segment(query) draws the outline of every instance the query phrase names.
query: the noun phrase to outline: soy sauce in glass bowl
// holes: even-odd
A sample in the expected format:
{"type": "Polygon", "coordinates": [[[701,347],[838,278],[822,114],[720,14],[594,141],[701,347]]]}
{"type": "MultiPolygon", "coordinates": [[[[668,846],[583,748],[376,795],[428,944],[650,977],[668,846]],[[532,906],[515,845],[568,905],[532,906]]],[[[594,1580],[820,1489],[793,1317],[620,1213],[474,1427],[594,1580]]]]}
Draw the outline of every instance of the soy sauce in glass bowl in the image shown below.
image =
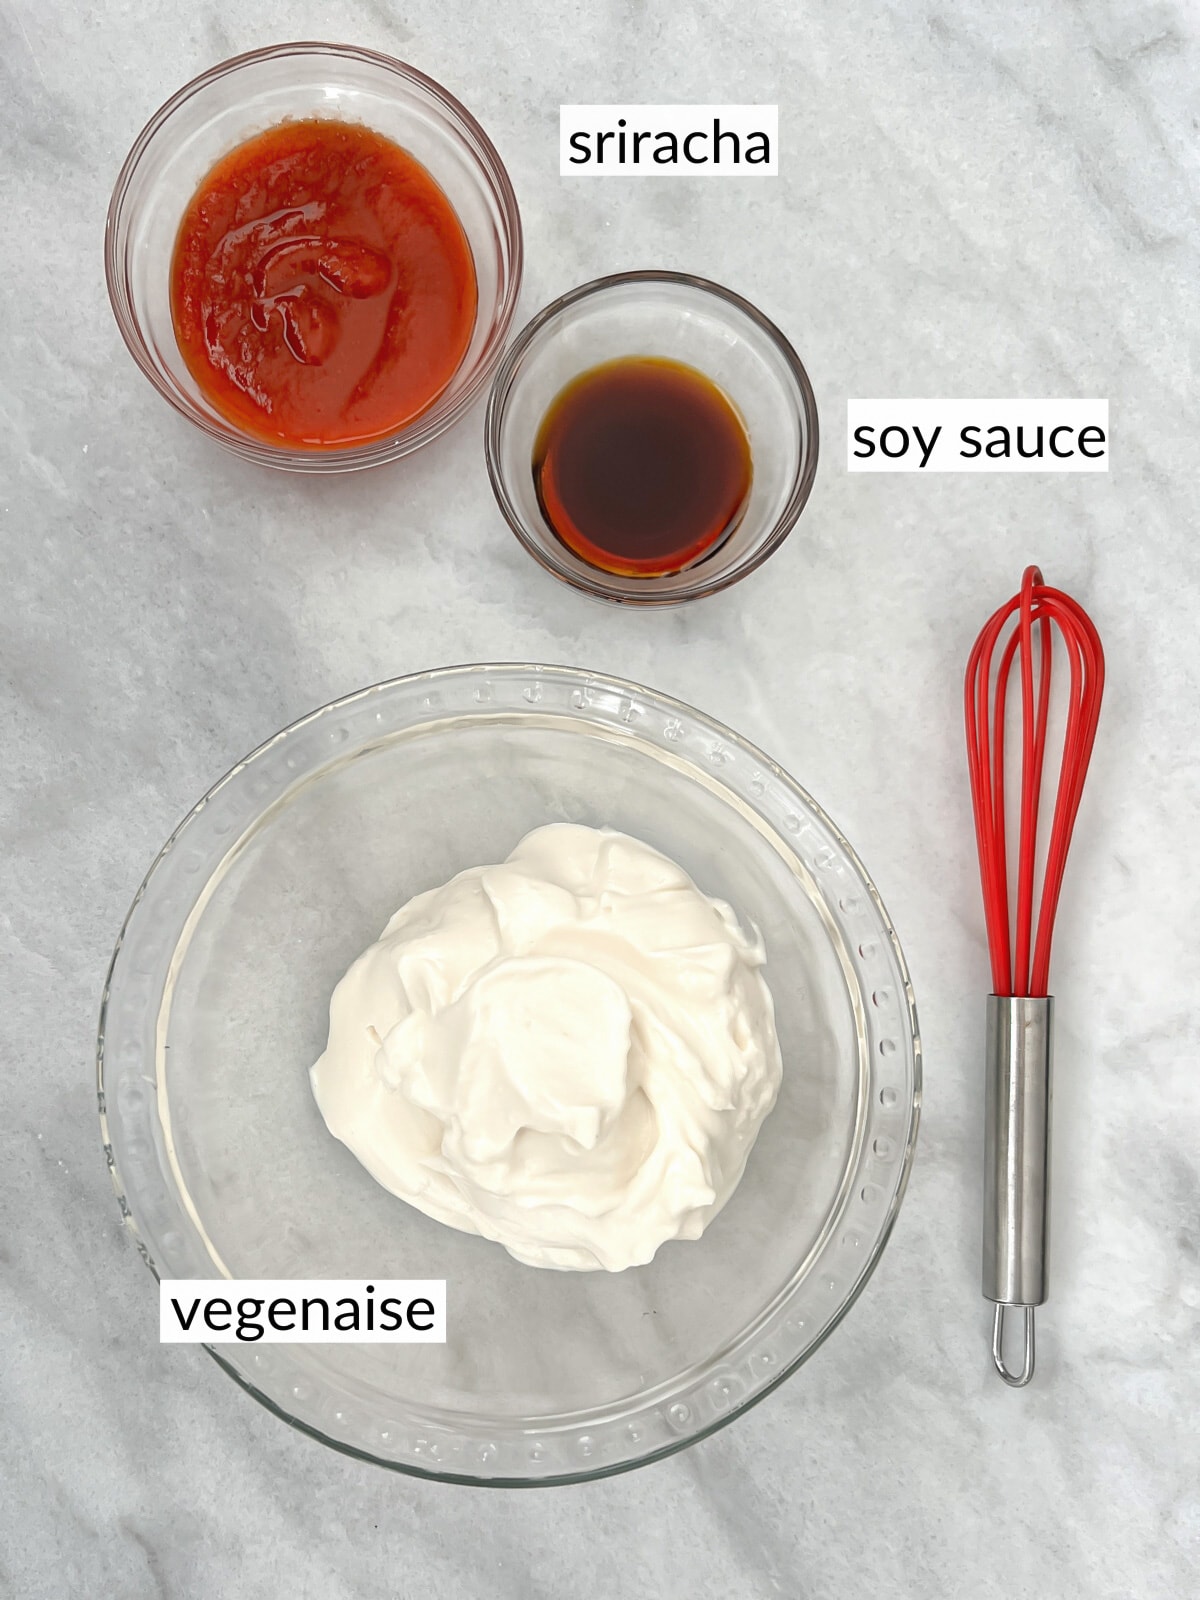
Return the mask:
{"type": "MultiPolygon", "coordinates": [[[[802,362],[781,330],[739,294],[706,280],[668,271],[635,271],[586,283],[543,309],[516,339],[497,370],[489,400],[484,442],[489,474],[500,510],[525,549],[556,578],[601,600],[632,605],[669,605],[717,592],[757,569],[782,543],[802,513],[815,479],[818,451],[818,421],[814,392],[802,362]],[[649,550],[650,570],[618,559],[639,551],[626,525],[622,540],[579,542],[563,524],[562,508],[548,503],[543,480],[545,437],[558,409],[606,373],[632,372],[635,367],[683,368],[736,417],[749,445],[749,478],[740,510],[719,509],[689,548],[683,539],[649,550]]],[[[628,464],[628,450],[600,448],[595,457],[626,484],[605,492],[625,495],[639,483],[628,464]]]]}

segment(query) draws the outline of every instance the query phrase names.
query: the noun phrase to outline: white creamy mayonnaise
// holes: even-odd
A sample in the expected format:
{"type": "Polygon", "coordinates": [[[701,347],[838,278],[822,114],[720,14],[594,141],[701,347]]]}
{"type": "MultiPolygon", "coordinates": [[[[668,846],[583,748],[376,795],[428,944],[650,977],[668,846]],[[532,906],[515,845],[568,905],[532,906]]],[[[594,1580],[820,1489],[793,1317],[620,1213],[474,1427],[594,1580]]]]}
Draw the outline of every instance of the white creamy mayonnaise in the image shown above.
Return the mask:
{"type": "Polygon", "coordinates": [[[782,1075],[772,998],[759,969],[766,958],[761,938],[745,935],[729,905],[705,896],[679,866],[648,846],[619,832],[556,823],[528,833],[503,864],[472,869],[406,903],[341,980],[331,998],[328,1046],[310,1073],[324,1121],[384,1187],[440,1221],[498,1242],[522,1263],[564,1269],[616,1271],[650,1261],[664,1240],[697,1238],[737,1186],[760,1126],[774,1104],[782,1075]]]}

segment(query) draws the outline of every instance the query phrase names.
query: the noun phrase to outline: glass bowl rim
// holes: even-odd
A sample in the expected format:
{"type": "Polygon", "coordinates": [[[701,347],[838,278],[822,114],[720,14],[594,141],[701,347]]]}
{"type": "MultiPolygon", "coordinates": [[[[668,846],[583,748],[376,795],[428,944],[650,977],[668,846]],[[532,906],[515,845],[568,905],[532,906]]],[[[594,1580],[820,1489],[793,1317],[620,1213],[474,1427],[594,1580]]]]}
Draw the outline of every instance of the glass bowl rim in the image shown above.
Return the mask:
{"type": "MultiPolygon", "coordinates": [[[[534,674],[544,682],[557,679],[568,685],[595,685],[630,696],[645,696],[671,713],[693,719],[705,732],[727,741],[781,782],[834,837],[866,890],[889,946],[903,989],[902,1010],[909,1039],[912,1074],[912,1100],[896,1102],[908,1121],[887,1210],[850,1288],[816,1338],[752,1392],[733,1401],[723,1413],[638,1456],[547,1476],[484,1476],[461,1470],[431,1468],[383,1456],[337,1437],[289,1411],[222,1354],[221,1346],[202,1346],[234,1381],[269,1411],[307,1435],[345,1455],[414,1477],[481,1487],[536,1488],[569,1485],[617,1475],[659,1461],[715,1433],[770,1394],[809,1360],[842,1322],[869,1282],[893,1231],[911,1174],[923,1096],[922,1051],[917,1013],[908,967],[894,926],[875,885],[850,842],[803,786],[761,749],[716,718],[667,693],[609,674],[569,666],[512,661],[452,665],[405,674],[352,691],[296,718],[232,765],[182,817],[153,859],[125,914],[106,972],[97,1027],[95,1084],[102,1145],[121,1215],[140,1256],[158,1282],[162,1277],[129,1202],[110,1133],[105,1071],[107,1020],[121,955],[132,920],[152,888],[156,873],[173,853],[186,830],[207,809],[214,796],[287,737],[333,713],[384,692],[415,688],[458,678],[469,681],[534,674]]],[[[243,836],[280,800],[278,795],[264,803],[243,836]]],[[[467,719],[502,713],[477,706],[467,719]]]]}
{"type": "Polygon", "coordinates": [[[718,593],[755,571],[778,549],[797,523],[810,497],[819,458],[819,421],[814,390],[807,371],[790,340],[774,322],[752,302],[730,288],[698,275],[663,269],[633,269],[596,278],[565,292],[538,311],[511,342],[495,372],[488,397],[484,434],[487,471],[496,502],[509,527],[529,555],[550,575],[590,596],[609,603],[646,607],[674,605],[718,593]],[[734,567],[721,570],[687,587],[666,591],[643,590],[635,580],[620,588],[607,586],[554,561],[529,534],[509,492],[501,461],[500,440],[502,427],[523,358],[545,328],[571,306],[621,287],[642,283],[681,286],[721,300],[748,318],[765,336],[785,365],[804,418],[805,447],[786,502],[769,535],[752,555],[734,567]]]}
{"type": "Polygon", "coordinates": [[[523,229],[516,195],[506,167],[490,137],[467,107],[439,82],[402,59],[363,47],[302,39],[263,47],[225,59],[192,78],[160,105],[140,131],[120,168],[106,212],[104,234],[105,279],[110,306],[126,349],[162,398],[180,415],[233,453],[261,465],[300,472],[337,473],[380,465],[407,456],[454,426],[480,397],[503,354],[520,295],[524,262],[523,229]],[[230,423],[218,424],[187,404],[165,381],[148,355],[117,248],[129,190],[144,155],[181,108],[212,84],[261,62],[302,56],[357,61],[380,69],[428,94],[448,114],[457,138],[492,191],[503,220],[502,233],[510,259],[487,341],[470,379],[448,408],[440,410],[443,395],[408,425],[383,438],[347,447],[313,451],[256,440],[230,423]]]}

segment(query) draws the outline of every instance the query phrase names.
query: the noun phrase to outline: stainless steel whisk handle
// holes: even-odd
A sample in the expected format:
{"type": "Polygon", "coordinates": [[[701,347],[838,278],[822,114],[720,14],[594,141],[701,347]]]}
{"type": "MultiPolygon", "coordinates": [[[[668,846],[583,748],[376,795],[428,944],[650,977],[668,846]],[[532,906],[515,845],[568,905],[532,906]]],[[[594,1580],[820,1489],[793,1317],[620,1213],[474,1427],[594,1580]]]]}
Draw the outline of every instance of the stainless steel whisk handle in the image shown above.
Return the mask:
{"type": "Polygon", "coordinates": [[[982,1291],[994,1303],[993,1360],[999,1375],[1012,1386],[1023,1386],[1032,1379],[1035,1364],[1034,1309],[1047,1299],[1053,998],[988,996],[984,1226],[982,1291]],[[1016,1372],[1007,1366],[1002,1350],[1006,1308],[1023,1309],[1023,1362],[1016,1372]]]}

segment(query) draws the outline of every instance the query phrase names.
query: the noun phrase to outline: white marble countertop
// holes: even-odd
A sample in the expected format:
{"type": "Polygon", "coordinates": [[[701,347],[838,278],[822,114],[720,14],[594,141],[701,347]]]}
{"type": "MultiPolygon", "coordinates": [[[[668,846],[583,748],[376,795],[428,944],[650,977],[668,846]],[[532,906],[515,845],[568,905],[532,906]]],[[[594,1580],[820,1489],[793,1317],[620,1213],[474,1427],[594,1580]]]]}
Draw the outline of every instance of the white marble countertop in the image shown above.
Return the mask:
{"type": "Polygon", "coordinates": [[[3,538],[3,1131],[0,1188],[0,1593],[32,1598],[509,1596],[513,1600],[806,1597],[1182,1597],[1197,1585],[1200,1036],[1196,1014],[1198,601],[1196,12],[1179,1],[1022,5],[697,0],[691,5],[342,0],[137,6],[122,0],[0,0],[0,532],[3,538]],[[137,880],[181,812],[236,758],[297,714],[368,681],[448,662],[519,658],[613,670],[677,694],[732,724],[787,765],[848,831],[879,885],[908,952],[924,1028],[927,1102],[914,1175],[894,1239],[861,1301],[830,1343],[778,1393],[709,1441],[649,1470],[593,1485],[535,1493],[471,1490],[409,1480],[323,1450],[256,1407],[201,1352],[137,1337],[153,1287],[119,1219],[99,1146],[91,1082],[95,1012],[110,947],[137,880]],[[747,293],[789,332],[813,376],[825,430],[823,467],[802,525],[765,569],[730,593],[671,614],[621,615],[572,595],[535,570],[501,524],[482,469],[480,412],[407,464],[336,482],[276,477],[227,456],[167,410],[126,356],[104,299],[103,212],[120,159],[147,116],[182,82],[221,57],[284,37],[337,37],[407,57],[461,94],[495,138],[519,191],[529,252],[522,318],[568,285],[634,264],[692,269],[747,293]],[[973,632],[1033,558],[1091,607],[1109,648],[1110,688],[1060,921],[1053,1288],[1033,1387],[1010,1393],[990,1372],[979,1280],[982,996],[988,985],[960,725],[960,675],[973,632]],[[848,476],[842,466],[847,395],[1108,395],[1114,436],[1112,472],[1093,476],[848,476]],[[560,101],[779,101],[783,175],[768,181],[578,182],[556,176],[560,101]]]}

